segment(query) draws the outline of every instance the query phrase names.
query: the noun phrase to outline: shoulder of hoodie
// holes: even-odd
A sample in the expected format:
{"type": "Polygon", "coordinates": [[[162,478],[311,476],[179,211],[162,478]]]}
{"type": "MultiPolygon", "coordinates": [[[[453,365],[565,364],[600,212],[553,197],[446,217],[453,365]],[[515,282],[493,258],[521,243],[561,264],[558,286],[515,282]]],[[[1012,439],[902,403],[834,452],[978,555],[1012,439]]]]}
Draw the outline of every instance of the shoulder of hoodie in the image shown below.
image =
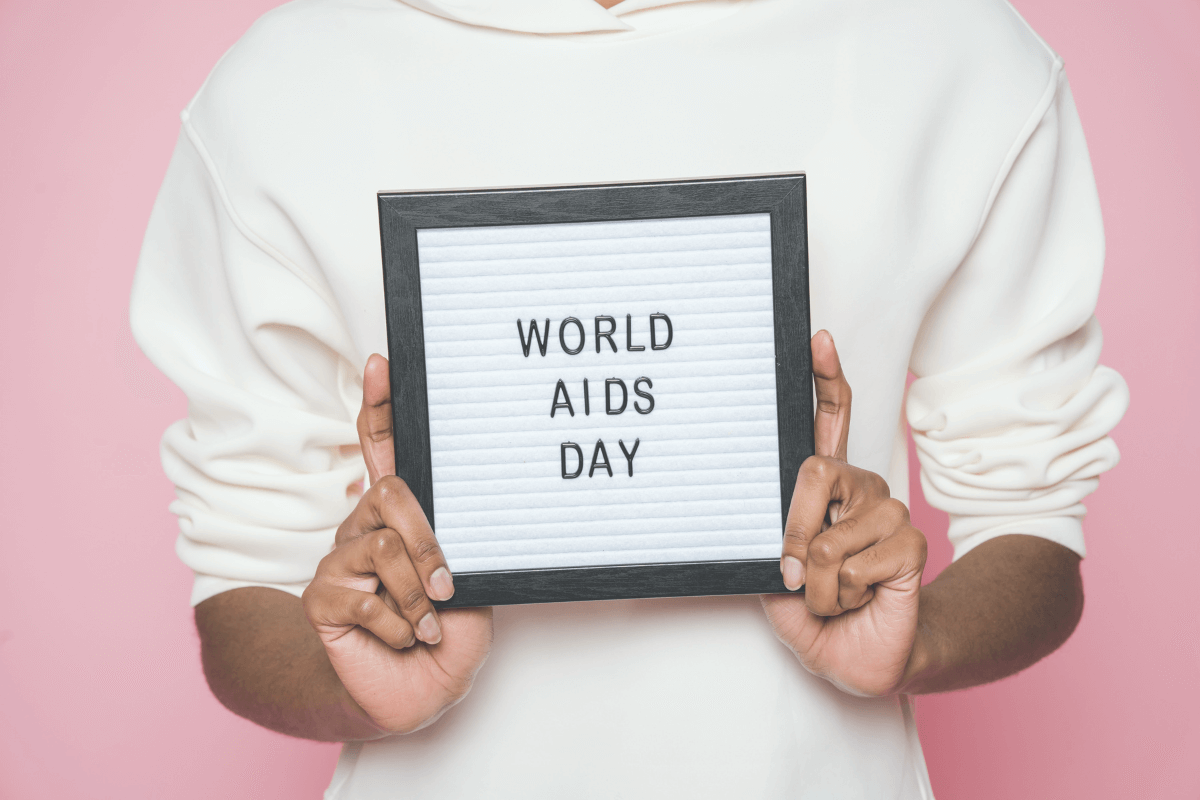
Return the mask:
{"type": "Polygon", "coordinates": [[[341,104],[349,108],[371,94],[372,84],[401,77],[387,70],[399,70],[409,79],[419,78],[422,43],[428,43],[430,29],[454,24],[414,8],[398,0],[295,0],[266,13],[221,57],[184,111],[182,117],[208,149],[214,161],[236,170],[239,161],[249,160],[285,143],[282,131],[304,132],[323,119],[336,118],[341,104]],[[380,64],[374,57],[385,36],[388,64],[380,64]]]}
{"type": "MultiPolygon", "coordinates": [[[[280,146],[275,134],[301,126],[319,117],[339,114],[341,106],[365,101],[372,81],[421,80],[428,67],[422,57],[432,47],[451,47],[458,32],[467,51],[474,35],[499,33],[442,19],[397,0],[294,0],[267,13],[221,58],[183,115],[220,163],[249,145],[251,151],[280,146]]],[[[893,58],[896,68],[884,84],[907,79],[943,82],[964,111],[977,105],[980,118],[1018,114],[1025,105],[1030,112],[1057,71],[1058,57],[1006,0],[831,0],[824,5],[842,18],[841,25],[862,29],[861,39],[888,52],[872,59],[885,75],[893,58]]],[[[805,25],[806,3],[767,0],[799,26],[805,25]]],[[[793,26],[782,25],[771,37],[793,26]]]]}
{"type": "MultiPolygon", "coordinates": [[[[258,102],[266,93],[305,94],[307,85],[322,77],[344,80],[348,72],[347,55],[365,60],[378,54],[378,48],[363,47],[363,40],[374,33],[387,36],[389,68],[408,51],[417,57],[422,49],[450,46],[460,32],[467,41],[474,35],[515,35],[446,20],[397,0],[293,0],[263,15],[219,61],[188,108],[193,114],[227,102],[258,102]]],[[[806,0],[765,0],[801,27],[808,26],[810,14],[823,18],[828,12],[843,17],[840,27],[850,25],[882,32],[887,39],[935,55],[940,64],[973,73],[981,69],[1008,72],[1013,80],[1030,73],[1046,78],[1059,56],[1037,35],[1007,0],[830,0],[813,8],[806,0]]],[[[764,0],[743,0],[748,6],[764,0]]]]}
{"type": "Polygon", "coordinates": [[[861,40],[887,54],[873,58],[880,70],[892,70],[898,79],[921,78],[978,91],[1007,90],[1012,98],[1032,92],[1035,103],[1060,69],[1061,60],[1057,53],[1041,38],[1007,0],[849,0],[849,13],[861,40]]]}
{"type": "Polygon", "coordinates": [[[1006,0],[846,0],[844,24],[852,31],[855,57],[854,107],[862,119],[874,114],[896,114],[900,109],[907,119],[870,119],[878,127],[905,123],[926,127],[921,141],[936,141],[984,172],[1001,169],[1001,163],[1038,120],[1062,85],[1062,60],[1006,0]]]}

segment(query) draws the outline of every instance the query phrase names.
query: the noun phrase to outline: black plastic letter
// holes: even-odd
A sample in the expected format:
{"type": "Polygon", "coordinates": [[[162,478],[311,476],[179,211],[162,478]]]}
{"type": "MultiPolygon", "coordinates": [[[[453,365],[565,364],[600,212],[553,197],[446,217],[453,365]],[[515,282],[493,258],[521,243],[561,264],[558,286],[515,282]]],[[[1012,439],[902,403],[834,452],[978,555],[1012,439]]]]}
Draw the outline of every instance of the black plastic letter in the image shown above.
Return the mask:
{"type": "Polygon", "coordinates": [[[583,457],[581,448],[578,444],[571,442],[565,442],[560,445],[561,468],[562,479],[572,479],[577,478],[581,475],[583,468],[583,457]],[[566,454],[569,449],[574,449],[579,464],[573,473],[568,473],[567,468],[567,458],[566,454]]]}
{"type": "Polygon", "coordinates": [[[552,403],[552,407],[550,417],[554,418],[556,411],[560,408],[564,408],[569,411],[570,415],[574,417],[574,412],[564,381],[559,379],[556,386],[552,403]],[[559,400],[560,394],[564,400],[559,400]]]}
{"type": "Polygon", "coordinates": [[[545,321],[545,328],[544,333],[539,330],[535,320],[530,320],[530,332],[528,338],[525,336],[520,318],[517,322],[519,335],[524,355],[528,359],[532,342],[536,339],[540,353],[544,358],[549,340],[549,329],[550,321],[547,317],[545,321]]]}
{"type": "Polygon", "coordinates": [[[610,378],[605,380],[605,400],[606,414],[611,415],[620,415],[625,409],[628,402],[628,390],[623,380],[616,378],[610,378]],[[611,401],[611,386],[618,385],[622,393],[622,400],[619,408],[614,411],[611,401]]]}
{"type": "Polygon", "coordinates": [[[594,451],[589,472],[589,478],[593,477],[594,472],[598,466],[603,467],[608,473],[609,477],[613,477],[613,472],[609,462],[605,446],[602,440],[598,438],[594,451]],[[597,460],[603,455],[603,461],[597,460]]]}
{"type": "Polygon", "coordinates": [[[580,353],[585,345],[585,332],[582,324],[577,318],[569,317],[562,321],[560,325],[559,334],[560,344],[564,352],[570,355],[574,355],[580,353]],[[580,339],[578,346],[574,349],[569,349],[565,342],[565,329],[568,324],[572,324],[576,326],[579,332],[580,339]]]}
{"type": "Polygon", "coordinates": [[[645,351],[645,345],[632,345],[632,315],[627,313],[627,351],[645,351]]]}
{"type": "Polygon", "coordinates": [[[590,399],[588,381],[585,377],[583,383],[585,417],[590,415],[590,399]]]}
{"type": "Polygon", "coordinates": [[[614,353],[618,352],[618,348],[613,339],[613,335],[616,329],[616,322],[614,318],[610,316],[601,315],[595,317],[594,325],[595,335],[595,345],[597,354],[601,352],[601,340],[606,338],[614,353]],[[602,321],[608,323],[608,331],[601,331],[600,326],[602,321]]]}
{"type": "Polygon", "coordinates": [[[633,388],[636,395],[649,401],[648,406],[644,411],[637,402],[633,403],[636,412],[643,415],[651,413],[655,406],[655,402],[653,396],[647,391],[643,391],[638,386],[644,381],[648,389],[653,387],[652,381],[647,377],[639,377],[634,383],[633,388]]]}
{"type": "Polygon", "coordinates": [[[635,440],[632,450],[627,450],[622,440],[619,440],[619,445],[622,452],[626,456],[628,467],[628,476],[633,478],[633,460],[640,444],[640,438],[635,440]]]}
{"type": "Polygon", "coordinates": [[[673,338],[673,328],[670,319],[667,315],[658,313],[650,315],[650,324],[651,344],[652,350],[665,350],[671,345],[673,338]],[[667,329],[667,337],[665,343],[658,345],[656,337],[656,326],[655,324],[657,320],[662,320],[666,323],[667,329]]]}

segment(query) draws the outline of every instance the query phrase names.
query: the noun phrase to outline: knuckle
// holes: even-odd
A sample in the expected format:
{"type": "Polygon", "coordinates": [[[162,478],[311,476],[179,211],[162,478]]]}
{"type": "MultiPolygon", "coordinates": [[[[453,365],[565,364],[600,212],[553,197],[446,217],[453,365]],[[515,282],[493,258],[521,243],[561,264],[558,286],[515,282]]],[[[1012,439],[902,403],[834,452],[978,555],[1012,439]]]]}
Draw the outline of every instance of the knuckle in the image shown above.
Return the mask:
{"type": "Polygon", "coordinates": [[[784,550],[794,550],[804,547],[808,541],[808,537],[806,532],[800,524],[789,521],[785,527],[784,536],[784,550]]]}
{"type": "Polygon", "coordinates": [[[334,560],[338,554],[336,548],[321,558],[314,572],[314,577],[312,583],[316,583],[322,580],[332,568],[334,560]]]}
{"type": "Polygon", "coordinates": [[[862,585],[864,581],[863,568],[857,565],[848,564],[843,566],[839,573],[839,582],[842,587],[854,587],[862,585]]]}
{"type": "Polygon", "coordinates": [[[827,384],[822,387],[816,403],[817,410],[828,414],[839,414],[849,409],[852,401],[852,395],[850,387],[844,376],[839,375],[836,379],[821,379],[827,384]]]}
{"type": "Polygon", "coordinates": [[[819,456],[815,456],[805,461],[805,466],[811,464],[810,471],[813,477],[822,482],[827,481],[832,473],[833,467],[830,458],[819,456]]]}
{"type": "Polygon", "coordinates": [[[395,532],[390,529],[381,529],[376,531],[371,541],[372,550],[379,556],[388,556],[395,552],[400,543],[395,532]]]}
{"type": "Polygon", "coordinates": [[[405,592],[402,596],[397,599],[398,604],[402,611],[411,612],[418,610],[425,604],[426,596],[423,590],[419,587],[415,587],[405,592]]]}
{"type": "Polygon", "coordinates": [[[374,486],[377,491],[380,502],[389,502],[394,501],[402,497],[407,491],[407,485],[402,479],[394,475],[382,476],[374,486]]]}
{"type": "Polygon", "coordinates": [[[369,595],[355,600],[352,610],[355,618],[360,620],[369,621],[375,619],[379,614],[382,607],[382,603],[376,595],[369,595]]]}
{"type": "Polygon", "coordinates": [[[310,588],[315,586],[314,591],[320,591],[324,588],[324,584],[333,576],[339,572],[339,561],[342,555],[342,551],[335,549],[320,560],[315,571],[313,580],[310,584],[310,588]]]}
{"type": "Polygon", "coordinates": [[[889,498],[883,502],[882,508],[885,515],[885,519],[889,522],[892,529],[898,528],[902,525],[907,524],[909,517],[909,513],[907,508],[900,500],[893,498],[889,498]]]}
{"type": "Polygon", "coordinates": [[[369,440],[373,443],[379,443],[384,442],[392,438],[393,431],[390,423],[378,427],[370,428],[367,433],[369,440]]]}
{"type": "Polygon", "coordinates": [[[438,543],[433,539],[426,537],[422,537],[412,543],[409,553],[412,560],[416,563],[421,564],[425,564],[439,557],[441,552],[438,543]]]}
{"type": "Polygon", "coordinates": [[[827,566],[837,562],[841,557],[841,549],[836,541],[831,537],[822,536],[813,541],[809,547],[809,559],[822,566],[827,566]]]}
{"type": "Polygon", "coordinates": [[[322,558],[315,569],[313,578],[306,589],[313,589],[314,592],[319,591],[323,588],[323,585],[328,579],[330,572],[334,571],[334,562],[337,555],[337,551],[333,551],[322,558]]]}

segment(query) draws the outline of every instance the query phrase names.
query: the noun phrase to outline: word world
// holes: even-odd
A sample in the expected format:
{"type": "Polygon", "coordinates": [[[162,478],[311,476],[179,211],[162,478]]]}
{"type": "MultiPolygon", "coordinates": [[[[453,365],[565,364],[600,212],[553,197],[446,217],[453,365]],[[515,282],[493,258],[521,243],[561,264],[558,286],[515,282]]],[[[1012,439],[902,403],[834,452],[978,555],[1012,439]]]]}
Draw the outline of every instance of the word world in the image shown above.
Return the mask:
{"type": "MultiPolygon", "coordinates": [[[[577,355],[585,349],[587,337],[584,323],[575,317],[566,317],[558,327],[558,341],[563,351],[569,355],[577,355]],[[568,345],[568,337],[574,342],[574,346],[568,345]]],[[[528,337],[525,332],[521,320],[517,320],[518,331],[524,356],[528,358],[535,340],[541,357],[545,357],[550,340],[550,320],[546,318],[543,329],[539,329],[536,320],[530,320],[528,337]]],[[[669,349],[673,339],[673,328],[670,318],[664,314],[650,314],[650,348],[656,351],[669,349]],[[664,339],[659,341],[660,322],[664,339]]],[[[602,315],[594,317],[593,339],[596,353],[602,353],[602,344],[607,344],[613,353],[620,352],[614,338],[617,327],[616,319],[610,316],[602,315]]],[[[633,344],[632,315],[626,314],[626,350],[636,352],[646,350],[645,344],[633,344]]]]}
{"type": "MultiPolygon", "coordinates": [[[[618,416],[630,408],[639,415],[649,415],[654,409],[653,382],[649,377],[641,376],[628,383],[621,377],[606,378],[603,383],[603,406],[605,415],[618,416]],[[630,392],[638,399],[631,401],[630,392]]],[[[552,394],[550,413],[552,419],[558,415],[573,418],[579,409],[584,417],[592,414],[592,389],[585,377],[572,402],[571,391],[564,379],[558,379],[552,394]]],[[[551,320],[547,318],[540,328],[536,319],[530,319],[527,333],[521,319],[517,320],[518,335],[524,358],[530,358],[532,353],[545,357],[551,342],[551,320]]],[[[563,352],[572,356],[580,354],[585,349],[588,339],[588,326],[577,317],[567,317],[558,324],[557,341],[563,352]]],[[[618,324],[615,317],[599,314],[592,319],[591,332],[596,354],[620,351],[616,340],[618,324]]],[[[568,480],[582,477],[586,460],[582,446],[568,440],[560,445],[561,477],[568,480]]],[[[673,326],[668,314],[656,313],[649,316],[649,347],[651,351],[661,351],[669,348],[673,342],[673,326]]],[[[599,438],[593,448],[587,475],[592,479],[598,469],[613,478],[614,472],[604,440],[599,438]]],[[[640,445],[640,439],[635,439],[631,448],[618,438],[618,445],[625,458],[628,477],[634,476],[634,459],[640,445]]],[[[630,352],[646,351],[647,345],[634,343],[632,314],[627,314],[625,320],[625,349],[630,352]]],[[[597,405],[601,393],[597,390],[597,405]]]]}

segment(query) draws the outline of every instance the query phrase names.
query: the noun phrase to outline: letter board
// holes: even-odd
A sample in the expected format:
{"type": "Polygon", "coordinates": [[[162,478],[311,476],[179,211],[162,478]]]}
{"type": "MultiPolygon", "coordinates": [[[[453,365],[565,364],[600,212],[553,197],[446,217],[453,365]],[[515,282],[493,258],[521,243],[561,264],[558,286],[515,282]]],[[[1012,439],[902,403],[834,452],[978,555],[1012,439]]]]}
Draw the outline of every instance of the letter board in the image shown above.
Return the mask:
{"type": "Polygon", "coordinates": [[[397,470],[419,500],[455,574],[454,606],[784,591],[778,567],[783,528],[798,467],[813,450],[805,185],[803,174],[657,183],[379,194],[397,470]]]}

